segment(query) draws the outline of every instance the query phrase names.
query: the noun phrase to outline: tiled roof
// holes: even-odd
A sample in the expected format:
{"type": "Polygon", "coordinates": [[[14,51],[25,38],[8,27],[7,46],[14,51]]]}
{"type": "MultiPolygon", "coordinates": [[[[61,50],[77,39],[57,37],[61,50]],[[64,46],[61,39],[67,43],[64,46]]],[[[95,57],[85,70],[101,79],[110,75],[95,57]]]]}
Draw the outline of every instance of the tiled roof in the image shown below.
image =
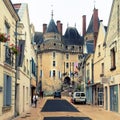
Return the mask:
{"type": "Polygon", "coordinates": [[[84,40],[82,36],[80,36],[80,35],[75,27],[68,27],[66,30],[66,31],[63,37],[63,43],[67,45],[83,45],[84,40]]]}
{"type": "Polygon", "coordinates": [[[56,25],[55,24],[54,20],[52,19],[51,19],[47,29],[46,32],[46,33],[55,32],[53,33],[58,33],[58,30],[56,25]]]}

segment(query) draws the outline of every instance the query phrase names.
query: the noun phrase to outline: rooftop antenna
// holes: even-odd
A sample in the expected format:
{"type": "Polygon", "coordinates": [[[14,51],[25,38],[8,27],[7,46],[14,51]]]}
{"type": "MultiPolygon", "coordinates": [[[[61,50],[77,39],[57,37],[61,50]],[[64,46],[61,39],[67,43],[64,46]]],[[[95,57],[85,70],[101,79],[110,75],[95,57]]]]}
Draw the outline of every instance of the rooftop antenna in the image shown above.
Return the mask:
{"type": "Polygon", "coordinates": [[[76,27],[76,22],[75,24],[75,29],[76,27]]]}
{"type": "Polygon", "coordinates": [[[96,0],[94,0],[94,10],[95,8],[96,0]]]}
{"type": "Polygon", "coordinates": [[[67,29],[69,27],[69,23],[67,23],[67,29]]]}
{"type": "Polygon", "coordinates": [[[51,13],[51,17],[53,20],[53,5],[51,5],[52,9],[51,13]]]}

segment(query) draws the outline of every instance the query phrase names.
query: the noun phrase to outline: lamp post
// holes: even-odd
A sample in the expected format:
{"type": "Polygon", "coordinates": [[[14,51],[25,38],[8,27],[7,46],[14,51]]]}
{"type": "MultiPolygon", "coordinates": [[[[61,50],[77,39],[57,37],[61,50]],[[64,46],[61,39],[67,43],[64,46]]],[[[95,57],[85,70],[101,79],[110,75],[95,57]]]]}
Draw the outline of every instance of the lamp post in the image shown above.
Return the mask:
{"type": "MultiPolygon", "coordinates": [[[[17,54],[15,54],[15,99],[14,103],[15,101],[14,108],[14,115],[16,118],[17,114],[16,106],[17,96],[17,60],[18,62],[17,58],[17,54]]],[[[17,47],[17,26],[18,22],[16,22],[15,35],[15,44],[17,47]]]]}

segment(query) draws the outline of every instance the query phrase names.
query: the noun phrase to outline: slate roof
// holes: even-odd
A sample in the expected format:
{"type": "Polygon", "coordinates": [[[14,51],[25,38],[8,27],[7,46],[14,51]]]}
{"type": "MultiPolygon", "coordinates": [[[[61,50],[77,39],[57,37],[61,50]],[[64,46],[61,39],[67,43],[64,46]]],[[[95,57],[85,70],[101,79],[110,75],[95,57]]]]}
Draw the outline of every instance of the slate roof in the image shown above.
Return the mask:
{"type": "Polygon", "coordinates": [[[63,37],[63,43],[67,45],[83,45],[84,41],[84,38],[81,36],[80,35],[75,27],[68,27],[66,30],[66,31],[63,37]]]}
{"type": "Polygon", "coordinates": [[[94,43],[92,42],[86,42],[86,44],[87,54],[95,52],[94,51],[94,43]]]}
{"type": "MultiPolygon", "coordinates": [[[[93,22],[93,15],[92,15],[89,25],[87,29],[86,35],[88,33],[94,33],[93,22]]],[[[98,28],[100,26],[99,17],[98,19],[98,28]]]]}
{"type": "Polygon", "coordinates": [[[53,33],[58,33],[58,30],[56,25],[53,19],[51,19],[47,29],[46,32],[46,33],[55,32],[53,33]]]}
{"type": "Polygon", "coordinates": [[[34,42],[36,42],[36,44],[41,44],[43,41],[43,34],[40,32],[35,32],[34,38],[34,42]]]}

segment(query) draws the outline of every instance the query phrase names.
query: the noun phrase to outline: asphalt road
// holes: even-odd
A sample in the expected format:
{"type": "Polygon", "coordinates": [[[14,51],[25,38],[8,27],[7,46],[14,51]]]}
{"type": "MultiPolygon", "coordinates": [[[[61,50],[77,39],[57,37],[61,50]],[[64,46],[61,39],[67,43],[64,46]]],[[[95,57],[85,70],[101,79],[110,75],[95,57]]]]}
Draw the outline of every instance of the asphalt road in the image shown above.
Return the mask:
{"type": "MultiPolygon", "coordinates": [[[[76,112],[76,113],[81,111],[78,110],[71,104],[66,100],[62,99],[48,99],[42,109],[41,112],[50,112],[56,114],[56,112],[67,112],[65,113],[70,112],[72,112],[70,113],[76,112]]],[[[81,117],[75,116],[77,117],[67,116],[59,116],[55,117],[57,116],[53,116],[51,117],[44,117],[44,120],[92,120],[90,118],[86,117],[81,117]]]]}

